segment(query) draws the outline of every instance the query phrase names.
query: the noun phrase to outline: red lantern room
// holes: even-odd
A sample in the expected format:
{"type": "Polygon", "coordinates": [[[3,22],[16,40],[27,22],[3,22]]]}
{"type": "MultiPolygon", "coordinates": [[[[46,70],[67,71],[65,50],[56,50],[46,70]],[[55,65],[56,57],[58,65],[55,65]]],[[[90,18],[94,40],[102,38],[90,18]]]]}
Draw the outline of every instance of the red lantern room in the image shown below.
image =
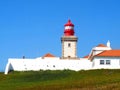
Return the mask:
{"type": "Polygon", "coordinates": [[[64,31],[64,35],[67,36],[74,36],[74,24],[72,24],[72,23],[69,19],[68,22],[63,26],[65,27],[64,31]]]}

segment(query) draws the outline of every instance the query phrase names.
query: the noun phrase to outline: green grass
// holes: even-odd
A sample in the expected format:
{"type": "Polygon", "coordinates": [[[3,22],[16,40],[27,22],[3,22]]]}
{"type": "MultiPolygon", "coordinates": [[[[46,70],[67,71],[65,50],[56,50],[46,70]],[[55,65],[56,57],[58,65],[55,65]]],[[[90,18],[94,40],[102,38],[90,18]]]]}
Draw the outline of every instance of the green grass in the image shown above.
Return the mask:
{"type": "Polygon", "coordinates": [[[5,75],[2,73],[0,73],[0,90],[120,90],[120,70],[106,70],[102,69],[104,70],[94,70],[84,71],[84,70],[76,72],[76,71],[65,70],[61,71],[57,70],[58,71],[48,71],[50,70],[44,71],[37,71],[19,72],[11,72],[7,75],[5,75]]]}

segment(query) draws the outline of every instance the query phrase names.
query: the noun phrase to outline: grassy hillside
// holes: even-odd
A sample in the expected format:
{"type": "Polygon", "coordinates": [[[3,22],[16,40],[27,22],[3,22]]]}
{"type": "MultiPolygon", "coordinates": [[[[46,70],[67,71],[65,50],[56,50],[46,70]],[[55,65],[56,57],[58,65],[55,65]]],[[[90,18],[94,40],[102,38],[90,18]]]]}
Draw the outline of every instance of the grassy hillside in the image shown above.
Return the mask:
{"type": "Polygon", "coordinates": [[[0,73],[0,90],[120,90],[120,70],[97,70],[83,71],[79,71],[77,72],[68,70],[58,71],[60,70],[55,71],[51,71],[47,70],[49,71],[38,71],[20,72],[12,72],[7,75],[5,75],[2,73],[0,73]]]}

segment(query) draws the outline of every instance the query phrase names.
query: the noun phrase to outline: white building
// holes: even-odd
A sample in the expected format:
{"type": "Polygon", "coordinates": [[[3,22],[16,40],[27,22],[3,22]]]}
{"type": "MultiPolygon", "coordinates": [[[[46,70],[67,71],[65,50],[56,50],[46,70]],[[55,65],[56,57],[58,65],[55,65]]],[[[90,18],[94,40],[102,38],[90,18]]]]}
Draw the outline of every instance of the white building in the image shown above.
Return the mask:
{"type": "Polygon", "coordinates": [[[62,56],[60,57],[56,57],[53,55],[49,53],[43,56],[44,57],[40,57],[33,59],[27,59],[24,57],[20,59],[16,58],[9,58],[5,69],[5,74],[9,74],[7,73],[12,70],[15,71],[27,71],[34,70],[32,71],[45,70],[61,70],[68,69],[77,71],[80,70],[100,69],[120,69],[120,50],[112,50],[111,46],[110,48],[110,43],[108,40],[107,45],[101,44],[100,44],[92,49],[89,55],[86,56],[82,58],[78,58],[77,55],[77,43],[78,39],[74,34],[74,23],[73,25],[69,19],[67,23],[67,24],[64,25],[65,29],[64,31],[64,35],[61,37],[62,49],[62,56]]]}

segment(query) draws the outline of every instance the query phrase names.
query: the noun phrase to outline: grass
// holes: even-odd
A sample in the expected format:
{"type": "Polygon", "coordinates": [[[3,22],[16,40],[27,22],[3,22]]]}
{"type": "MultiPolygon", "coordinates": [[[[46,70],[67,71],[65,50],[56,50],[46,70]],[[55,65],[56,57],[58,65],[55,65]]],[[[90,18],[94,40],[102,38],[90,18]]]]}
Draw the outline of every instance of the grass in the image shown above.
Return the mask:
{"type": "Polygon", "coordinates": [[[0,73],[0,90],[120,90],[120,70],[107,70],[101,69],[103,70],[93,70],[83,71],[85,70],[79,71],[72,71],[68,70],[58,71],[60,70],[52,71],[48,71],[50,70],[44,71],[37,71],[15,72],[11,72],[7,75],[5,75],[2,73],[0,73]]]}

